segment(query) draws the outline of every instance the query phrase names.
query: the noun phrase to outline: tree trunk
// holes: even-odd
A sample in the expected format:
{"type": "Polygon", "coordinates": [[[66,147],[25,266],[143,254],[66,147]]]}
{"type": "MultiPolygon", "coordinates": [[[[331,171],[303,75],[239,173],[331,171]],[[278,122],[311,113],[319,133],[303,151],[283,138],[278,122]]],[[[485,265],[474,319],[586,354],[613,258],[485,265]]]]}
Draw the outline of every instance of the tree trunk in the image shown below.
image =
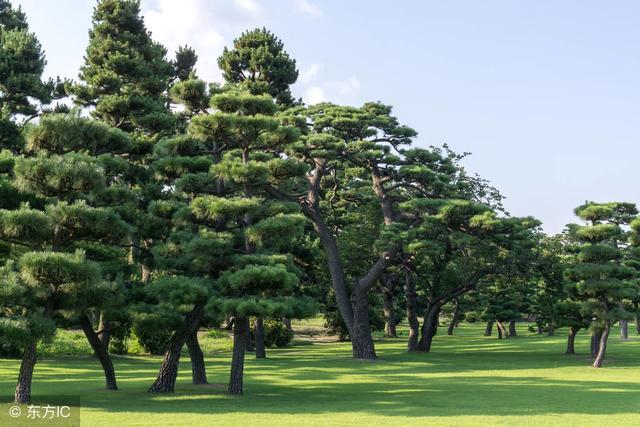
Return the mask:
{"type": "Polygon", "coordinates": [[[352,295],[354,320],[351,335],[353,358],[362,359],[372,360],[377,359],[371,331],[369,315],[369,301],[366,293],[355,289],[352,295]]]}
{"type": "Polygon", "coordinates": [[[441,305],[435,305],[429,307],[425,310],[424,319],[421,332],[422,332],[420,340],[418,346],[419,351],[424,352],[429,352],[432,344],[433,337],[436,335],[438,326],[440,309],[441,309],[441,305]]]}
{"type": "Polygon", "coordinates": [[[110,331],[111,326],[105,315],[103,311],[101,311],[99,317],[98,333],[98,337],[102,344],[102,345],[108,352],[111,335],[111,329],[110,331]]]}
{"type": "Polygon", "coordinates": [[[579,329],[579,328],[571,326],[569,329],[567,341],[567,347],[565,355],[566,354],[575,354],[575,347],[574,345],[576,336],[579,329]]]}
{"type": "Polygon", "coordinates": [[[291,319],[287,318],[283,318],[282,321],[285,326],[289,331],[293,332],[292,324],[291,319]]]}
{"type": "Polygon", "coordinates": [[[385,326],[384,331],[384,336],[389,337],[396,338],[397,334],[395,320],[394,305],[393,290],[388,288],[386,285],[383,288],[383,306],[385,326]]]}
{"type": "Polygon", "coordinates": [[[18,380],[15,391],[15,403],[20,404],[29,404],[31,401],[31,391],[33,372],[37,360],[36,351],[36,341],[34,340],[25,346],[24,352],[20,368],[18,380]]]}
{"type": "Polygon", "coordinates": [[[547,336],[553,336],[555,335],[555,331],[554,327],[552,323],[549,323],[548,325],[547,336]]]}
{"type": "Polygon", "coordinates": [[[151,392],[168,393],[174,391],[178,372],[179,362],[182,350],[188,335],[197,330],[204,315],[204,304],[196,304],[191,312],[187,315],[184,323],[181,328],[173,333],[165,351],[163,361],[156,379],[147,391],[151,392]]]}
{"type": "Polygon", "coordinates": [[[495,322],[497,327],[498,333],[498,338],[500,339],[504,338],[508,338],[507,330],[506,329],[501,321],[497,320],[495,322]]]}
{"type": "Polygon", "coordinates": [[[457,325],[459,316],[459,303],[458,299],[454,299],[454,310],[451,321],[448,328],[447,333],[447,335],[453,335],[454,330],[457,325]]]}
{"type": "Polygon", "coordinates": [[[516,322],[516,320],[515,319],[511,319],[509,322],[509,337],[517,337],[516,322]]]}
{"type": "Polygon", "coordinates": [[[243,380],[244,358],[246,346],[244,342],[247,336],[246,329],[249,329],[249,318],[237,317],[234,324],[234,337],[232,359],[228,392],[233,395],[239,395],[243,394],[243,380]]]}
{"type": "Polygon", "coordinates": [[[602,331],[603,330],[598,329],[594,330],[591,336],[590,350],[591,356],[595,358],[597,356],[599,349],[599,344],[601,339],[602,331]]]}
{"type": "Polygon", "coordinates": [[[610,324],[607,322],[604,329],[601,334],[598,347],[598,351],[595,359],[593,365],[594,368],[599,368],[602,366],[605,356],[606,352],[607,342],[608,336],[610,332],[610,324]]]}
{"type": "Polygon", "coordinates": [[[415,282],[413,281],[411,272],[407,271],[406,270],[405,275],[406,312],[409,328],[409,336],[407,346],[408,351],[418,351],[419,325],[416,309],[417,301],[415,286],[415,282]]]}
{"type": "Polygon", "coordinates": [[[250,321],[248,317],[245,321],[249,322],[246,328],[243,328],[245,335],[243,342],[244,342],[245,348],[245,352],[253,352],[255,349],[253,341],[253,336],[250,325],[250,321]]]}
{"type": "Polygon", "coordinates": [[[637,312],[636,317],[636,330],[639,335],[640,333],[640,312],[637,312]]]}
{"type": "Polygon", "coordinates": [[[264,321],[262,317],[258,317],[255,319],[254,328],[255,352],[256,358],[266,358],[265,338],[264,321]]]}
{"type": "Polygon", "coordinates": [[[193,384],[208,384],[207,379],[206,370],[203,353],[199,344],[198,338],[197,329],[186,336],[186,342],[191,362],[192,370],[192,380],[193,384]]]}
{"type": "Polygon", "coordinates": [[[626,320],[620,320],[620,327],[621,337],[623,340],[627,340],[629,339],[628,326],[628,321],[626,320]]]}
{"type": "Polygon", "coordinates": [[[96,356],[99,360],[103,369],[106,382],[106,388],[109,390],[117,390],[117,385],[114,367],[110,356],[107,349],[99,338],[99,335],[95,333],[93,326],[87,315],[85,314],[79,316],[79,323],[84,333],[96,356]]]}
{"type": "Polygon", "coordinates": [[[492,334],[494,323],[493,321],[488,321],[485,329],[484,336],[491,336],[492,334]]]}

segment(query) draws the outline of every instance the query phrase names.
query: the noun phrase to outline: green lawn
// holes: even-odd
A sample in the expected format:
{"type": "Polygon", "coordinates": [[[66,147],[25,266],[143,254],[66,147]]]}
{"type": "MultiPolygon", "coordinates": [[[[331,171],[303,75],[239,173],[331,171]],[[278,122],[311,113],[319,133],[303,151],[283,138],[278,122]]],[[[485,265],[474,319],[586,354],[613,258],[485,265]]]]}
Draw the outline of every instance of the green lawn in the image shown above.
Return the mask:
{"type": "MultiPolygon", "coordinates": [[[[590,362],[586,354],[588,338],[584,333],[576,340],[577,356],[564,356],[565,330],[560,330],[555,338],[524,333],[524,326],[519,327],[522,337],[506,340],[481,336],[482,325],[462,325],[453,337],[438,334],[431,354],[406,354],[404,338],[380,340],[376,342],[380,360],[373,362],[353,361],[348,343],[310,344],[269,351],[267,360],[255,360],[250,354],[247,358],[244,397],[231,397],[225,394],[229,360],[229,353],[210,354],[207,358],[210,386],[190,385],[190,368],[187,357],[183,358],[176,394],[170,395],[152,395],[145,392],[154,377],[160,361],[158,357],[115,357],[121,391],[113,392],[103,390],[102,372],[92,357],[80,356],[41,359],[36,367],[33,396],[36,402],[47,403],[54,396],[80,396],[82,425],[243,425],[248,426],[281,425],[533,425],[640,425],[640,337],[634,335],[630,341],[622,342],[614,330],[611,337],[606,367],[598,370],[589,367],[590,362]]],[[[2,359],[0,369],[0,395],[6,403],[11,400],[19,361],[2,359]]],[[[7,425],[6,410],[0,417],[0,425],[7,425]]]]}

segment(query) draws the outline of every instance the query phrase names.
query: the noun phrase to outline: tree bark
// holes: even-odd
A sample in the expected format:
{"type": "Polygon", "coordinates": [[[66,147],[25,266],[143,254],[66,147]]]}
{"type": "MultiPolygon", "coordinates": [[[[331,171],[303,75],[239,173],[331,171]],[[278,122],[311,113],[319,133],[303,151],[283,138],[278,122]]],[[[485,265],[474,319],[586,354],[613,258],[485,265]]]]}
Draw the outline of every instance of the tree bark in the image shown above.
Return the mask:
{"type": "Polygon", "coordinates": [[[416,308],[417,302],[417,298],[415,286],[411,272],[407,270],[405,273],[405,283],[406,305],[406,313],[409,326],[409,336],[407,346],[408,351],[418,351],[419,325],[416,308]]]}
{"type": "Polygon", "coordinates": [[[567,347],[565,355],[566,354],[575,354],[575,345],[574,347],[575,340],[577,333],[579,330],[579,328],[571,326],[569,329],[567,340],[567,347]]]}
{"type": "Polygon", "coordinates": [[[516,322],[516,320],[515,319],[511,319],[509,322],[509,337],[517,337],[516,322]]]}
{"type": "Polygon", "coordinates": [[[555,335],[555,331],[554,327],[552,323],[549,323],[548,325],[547,336],[553,336],[555,335]]]}
{"type": "Polygon", "coordinates": [[[264,321],[263,317],[258,317],[255,319],[254,328],[255,350],[255,354],[256,358],[266,358],[265,338],[264,321]]]}
{"type": "Polygon", "coordinates": [[[598,348],[598,352],[594,361],[593,366],[595,368],[600,368],[602,365],[605,357],[607,345],[607,341],[610,331],[610,325],[607,321],[600,337],[598,348]]]}
{"type": "Polygon", "coordinates": [[[239,395],[243,394],[243,380],[244,358],[246,346],[244,342],[247,336],[246,331],[249,327],[249,318],[237,317],[234,324],[234,337],[232,359],[228,392],[233,395],[239,395]]]}
{"type": "Polygon", "coordinates": [[[36,342],[35,340],[25,345],[24,352],[19,373],[18,380],[15,391],[15,404],[29,404],[31,401],[31,391],[33,372],[37,360],[36,351],[36,342]]]}
{"type": "Polygon", "coordinates": [[[387,282],[383,287],[383,308],[385,325],[384,334],[385,337],[389,337],[396,338],[397,334],[395,320],[394,304],[393,291],[393,287],[389,288],[387,282]]]}
{"type": "Polygon", "coordinates": [[[636,317],[636,330],[639,335],[640,333],[640,312],[637,312],[636,317]]]}
{"type": "Polygon", "coordinates": [[[110,342],[111,335],[110,324],[105,315],[103,311],[101,311],[99,317],[98,333],[98,337],[103,347],[108,350],[110,342]]]}
{"type": "Polygon", "coordinates": [[[621,329],[620,330],[621,334],[621,338],[624,340],[628,340],[629,339],[628,326],[628,321],[626,320],[620,320],[620,325],[621,329]]]}
{"type": "Polygon", "coordinates": [[[418,346],[419,351],[424,352],[429,352],[431,347],[433,338],[437,333],[441,305],[438,304],[427,307],[424,313],[424,319],[421,332],[421,337],[418,346]]]}
{"type": "Polygon", "coordinates": [[[352,343],[352,353],[354,358],[372,360],[377,359],[371,331],[369,315],[369,303],[367,293],[355,288],[352,295],[354,320],[353,318],[353,330],[350,336],[352,343]]]}
{"type": "Polygon", "coordinates": [[[179,362],[182,350],[188,335],[197,330],[204,315],[204,304],[196,304],[192,310],[186,317],[184,324],[177,330],[173,333],[165,351],[163,361],[156,379],[149,389],[148,392],[169,393],[174,391],[178,372],[179,362]]]}
{"type": "Polygon", "coordinates": [[[485,329],[484,336],[491,336],[492,334],[494,322],[492,321],[488,321],[485,329]]]}
{"type": "Polygon", "coordinates": [[[192,370],[192,380],[193,384],[208,384],[203,353],[199,344],[198,338],[197,329],[187,335],[186,342],[191,362],[192,370]]]}
{"type": "Polygon", "coordinates": [[[603,330],[597,329],[599,330],[594,330],[591,336],[590,350],[591,356],[595,358],[597,356],[599,349],[599,344],[601,339],[602,331],[603,330]]]}
{"type": "Polygon", "coordinates": [[[282,321],[285,326],[289,331],[293,332],[292,324],[291,319],[287,318],[283,318],[282,321]]]}
{"type": "Polygon", "coordinates": [[[448,328],[447,333],[447,335],[453,335],[454,330],[457,325],[459,317],[459,303],[458,299],[454,299],[454,310],[451,321],[448,328]]]}
{"type": "Polygon", "coordinates": [[[79,322],[82,329],[97,358],[100,362],[103,369],[106,382],[106,388],[109,390],[117,390],[117,385],[115,372],[113,364],[107,348],[100,339],[98,334],[94,331],[93,326],[87,315],[85,314],[79,316],[79,322]]]}
{"type": "Polygon", "coordinates": [[[508,334],[506,329],[501,321],[497,320],[495,322],[497,327],[498,333],[498,339],[507,338],[508,338],[508,334]]]}

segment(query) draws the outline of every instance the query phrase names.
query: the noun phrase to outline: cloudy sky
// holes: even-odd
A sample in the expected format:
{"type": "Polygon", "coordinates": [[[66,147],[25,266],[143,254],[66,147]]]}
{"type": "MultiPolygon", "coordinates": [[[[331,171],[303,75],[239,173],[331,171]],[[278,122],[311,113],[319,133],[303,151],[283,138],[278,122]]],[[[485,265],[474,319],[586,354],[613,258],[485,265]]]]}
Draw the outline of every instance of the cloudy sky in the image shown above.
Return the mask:
{"type": "MultiPolygon", "coordinates": [[[[298,64],[301,74],[293,92],[309,103],[324,101],[356,105],[372,99],[391,104],[401,121],[419,130],[419,146],[448,144],[456,151],[474,153],[465,163],[467,168],[491,180],[507,197],[506,206],[513,215],[534,215],[543,221],[547,232],[556,232],[573,219],[572,208],[586,200],[640,202],[640,118],[640,25],[640,1],[535,0],[526,1],[494,0],[426,1],[304,0],[142,0],[143,15],[154,37],[172,52],[180,45],[189,44],[199,53],[198,74],[211,82],[220,79],[215,59],[243,30],[265,26],[278,35],[298,64]]],[[[76,77],[87,42],[94,0],[19,0],[48,57],[47,75],[76,77]]]]}

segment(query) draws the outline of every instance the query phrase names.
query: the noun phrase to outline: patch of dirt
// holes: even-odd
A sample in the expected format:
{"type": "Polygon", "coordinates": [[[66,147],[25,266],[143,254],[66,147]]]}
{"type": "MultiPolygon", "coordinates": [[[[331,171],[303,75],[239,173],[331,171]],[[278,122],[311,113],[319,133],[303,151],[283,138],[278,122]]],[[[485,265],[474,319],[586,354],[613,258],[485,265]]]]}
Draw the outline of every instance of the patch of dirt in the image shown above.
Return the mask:
{"type": "Polygon", "coordinates": [[[314,343],[331,343],[338,342],[338,337],[333,335],[329,335],[327,330],[323,327],[319,326],[303,326],[301,327],[293,326],[294,334],[295,334],[294,339],[304,341],[308,341],[314,343]]]}

